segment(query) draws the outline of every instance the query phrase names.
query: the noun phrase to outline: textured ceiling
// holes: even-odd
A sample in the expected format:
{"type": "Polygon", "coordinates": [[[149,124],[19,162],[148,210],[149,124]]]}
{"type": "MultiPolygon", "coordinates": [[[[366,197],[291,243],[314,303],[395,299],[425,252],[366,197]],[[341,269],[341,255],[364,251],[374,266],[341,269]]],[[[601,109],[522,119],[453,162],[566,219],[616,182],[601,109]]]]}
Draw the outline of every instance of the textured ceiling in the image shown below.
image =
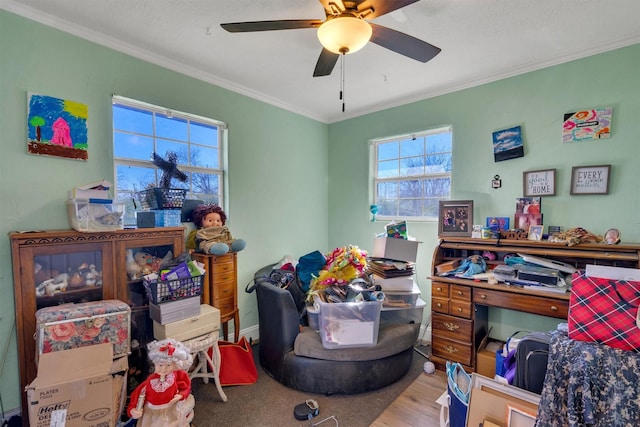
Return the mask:
{"type": "Polygon", "coordinates": [[[1,8],[191,76],[198,78],[323,122],[329,123],[469,87],[640,42],[640,0],[423,0],[377,19],[372,22],[407,33],[441,48],[443,52],[427,63],[418,62],[371,43],[360,51],[345,57],[344,67],[345,113],[339,98],[342,72],[339,61],[331,76],[312,78],[313,70],[321,48],[314,29],[304,29],[249,33],[229,33],[221,29],[220,23],[285,19],[324,19],[323,8],[318,0],[0,0],[1,8]]]}

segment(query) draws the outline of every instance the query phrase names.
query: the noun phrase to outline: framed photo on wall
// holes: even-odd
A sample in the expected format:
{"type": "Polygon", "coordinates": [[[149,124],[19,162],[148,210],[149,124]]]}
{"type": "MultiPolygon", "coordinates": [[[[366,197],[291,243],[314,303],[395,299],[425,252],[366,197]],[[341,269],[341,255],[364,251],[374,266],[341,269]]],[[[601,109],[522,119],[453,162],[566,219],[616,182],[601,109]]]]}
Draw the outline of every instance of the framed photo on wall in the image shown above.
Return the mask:
{"type": "Polygon", "coordinates": [[[598,165],[596,166],[578,166],[572,167],[571,184],[570,194],[573,195],[598,194],[609,194],[609,179],[611,171],[611,165],[598,165]]]}
{"type": "Polygon", "coordinates": [[[459,201],[449,200],[439,202],[438,236],[454,236],[467,237],[471,236],[471,232],[473,221],[473,200],[465,200],[459,201]]]}
{"type": "Polygon", "coordinates": [[[523,172],[523,197],[554,196],[555,192],[556,169],[548,169],[546,170],[527,171],[523,172]]]}

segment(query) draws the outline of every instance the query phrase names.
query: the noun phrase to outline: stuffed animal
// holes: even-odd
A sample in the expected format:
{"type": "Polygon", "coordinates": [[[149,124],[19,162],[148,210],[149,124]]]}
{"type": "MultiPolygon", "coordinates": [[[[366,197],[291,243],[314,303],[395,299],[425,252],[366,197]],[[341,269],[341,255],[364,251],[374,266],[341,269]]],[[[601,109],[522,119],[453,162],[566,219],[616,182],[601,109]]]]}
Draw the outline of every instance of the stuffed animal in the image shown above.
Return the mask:
{"type": "Polygon", "coordinates": [[[132,249],[128,249],[126,253],[126,267],[127,273],[131,279],[139,279],[148,274],[159,271],[162,265],[170,261],[173,257],[172,251],[168,251],[166,255],[162,258],[156,257],[146,252],[141,251],[134,254],[132,249]]]}

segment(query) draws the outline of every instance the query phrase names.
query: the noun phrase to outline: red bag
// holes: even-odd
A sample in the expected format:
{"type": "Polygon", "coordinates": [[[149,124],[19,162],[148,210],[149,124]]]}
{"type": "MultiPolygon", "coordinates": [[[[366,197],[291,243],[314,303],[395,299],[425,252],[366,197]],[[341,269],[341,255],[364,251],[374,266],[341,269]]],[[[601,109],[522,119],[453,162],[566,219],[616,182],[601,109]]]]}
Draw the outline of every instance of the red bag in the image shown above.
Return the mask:
{"type": "MultiPolygon", "coordinates": [[[[242,336],[237,343],[220,340],[218,343],[221,356],[219,379],[221,385],[225,386],[240,385],[247,385],[256,383],[258,375],[256,366],[254,361],[252,349],[246,337],[242,336]]],[[[213,348],[209,348],[210,356],[213,348]]]]}
{"type": "Polygon", "coordinates": [[[620,349],[640,352],[640,328],[637,324],[638,310],[640,303],[640,282],[588,277],[582,272],[577,272],[573,274],[568,320],[568,334],[570,338],[575,340],[602,343],[620,349]]]}

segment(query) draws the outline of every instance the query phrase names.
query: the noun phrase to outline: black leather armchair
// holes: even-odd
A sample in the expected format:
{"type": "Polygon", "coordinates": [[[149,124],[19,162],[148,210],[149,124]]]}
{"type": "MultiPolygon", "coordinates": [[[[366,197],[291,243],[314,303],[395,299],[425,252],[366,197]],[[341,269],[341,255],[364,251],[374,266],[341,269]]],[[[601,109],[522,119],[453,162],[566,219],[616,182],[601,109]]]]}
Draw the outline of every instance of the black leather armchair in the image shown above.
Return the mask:
{"type": "Polygon", "coordinates": [[[260,362],[265,372],[284,385],[301,391],[324,394],[352,394],[374,390],[393,383],[405,375],[409,368],[413,355],[413,346],[418,336],[420,324],[412,323],[389,324],[379,327],[378,344],[371,347],[336,349],[325,349],[317,332],[308,327],[300,327],[298,312],[289,291],[264,282],[256,285],[259,319],[260,338],[259,353],[260,362]]]}

